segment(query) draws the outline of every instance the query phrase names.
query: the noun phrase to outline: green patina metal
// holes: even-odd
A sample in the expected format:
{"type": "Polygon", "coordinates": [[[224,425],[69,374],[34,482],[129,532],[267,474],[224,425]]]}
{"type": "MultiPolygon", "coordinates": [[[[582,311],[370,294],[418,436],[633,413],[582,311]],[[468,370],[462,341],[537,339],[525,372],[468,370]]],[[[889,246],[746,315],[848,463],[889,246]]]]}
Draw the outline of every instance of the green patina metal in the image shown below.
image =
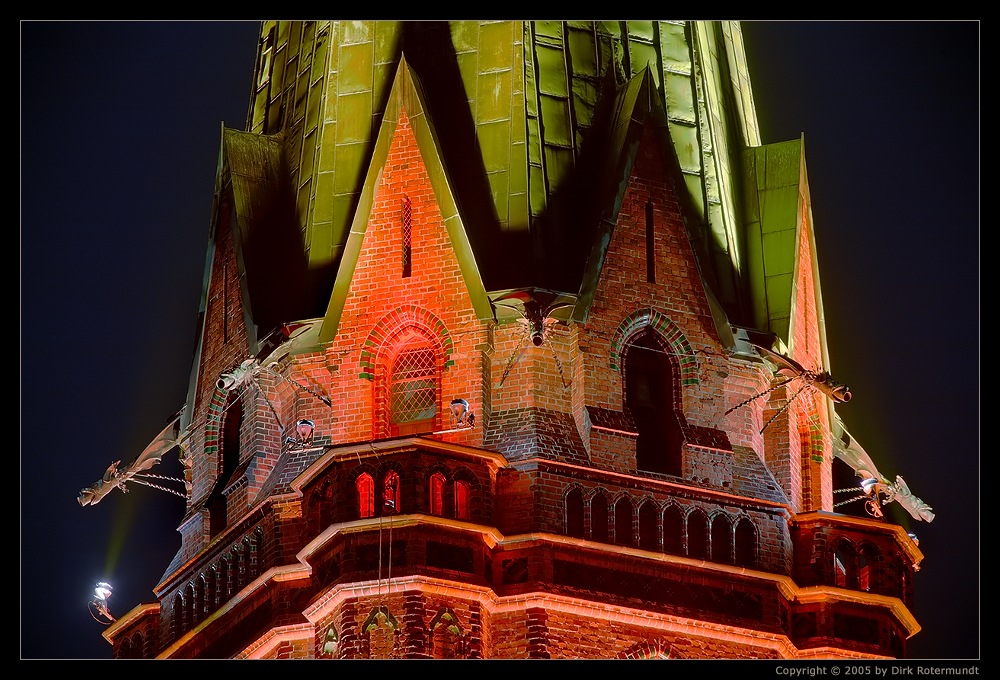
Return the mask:
{"type": "Polygon", "coordinates": [[[304,311],[280,308],[263,293],[272,282],[249,281],[245,309],[261,332],[274,319],[327,317],[319,340],[331,339],[349,283],[375,186],[401,103],[405,101],[478,315],[490,317],[487,291],[533,286],[579,296],[574,319],[585,320],[589,303],[588,290],[599,277],[635,140],[638,118],[654,122],[681,191],[688,230],[723,341],[730,323],[770,330],[787,342],[794,290],[792,275],[797,255],[790,201],[795,191],[808,195],[804,175],[793,172],[795,153],[781,144],[761,147],[739,21],[494,21],[263,21],[247,134],[226,131],[226,146],[241,243],[246,246],[263,213],[253,197],[266,183],[272,198],[280,197],[302,252],[285,258],[302,271],[296,284],[308,291],[304,311]]]}
{"type": "Polygon", "coordinates": [[[746,193],[745,212],[747,265],[755,327],[776,334],[786,345],[790,345],[790,329],[800,233],[799,216],[806,199],[802,179],[804,172],[801,139],[749,149],[743,154],[746,193]]]}

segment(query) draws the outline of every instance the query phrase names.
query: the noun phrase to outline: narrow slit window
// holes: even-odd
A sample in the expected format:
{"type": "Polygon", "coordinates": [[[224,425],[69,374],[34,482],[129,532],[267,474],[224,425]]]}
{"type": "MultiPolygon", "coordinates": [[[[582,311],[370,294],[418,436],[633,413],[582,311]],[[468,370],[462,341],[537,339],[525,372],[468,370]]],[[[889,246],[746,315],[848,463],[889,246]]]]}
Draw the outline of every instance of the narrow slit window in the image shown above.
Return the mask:
{"type": "Polygon", "coordinates": [[[646,255],[646,268],[647,282],[652,283],[656,283],[655,272],[654,223],[653,225],[653,206],[651,201],[647,201],[645,207],[645,225],[646,255]]]}
{"type": "Polygon", "coordinates": [[[410,198],[406,195],[403,199],[402,212],[402,278],[410,278],[412,271],[412,210],[410,198]]]}

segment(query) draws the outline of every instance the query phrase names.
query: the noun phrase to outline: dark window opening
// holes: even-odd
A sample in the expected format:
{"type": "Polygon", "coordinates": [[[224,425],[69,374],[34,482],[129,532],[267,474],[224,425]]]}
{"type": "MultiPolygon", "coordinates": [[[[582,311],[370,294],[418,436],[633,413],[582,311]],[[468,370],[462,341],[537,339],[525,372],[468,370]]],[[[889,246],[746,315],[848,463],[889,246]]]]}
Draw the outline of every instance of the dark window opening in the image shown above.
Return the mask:
{"type": "Polygon", "coordinates": [[[834,585],[842,588],[848,586],[848,564],[850,557],[849,551],[842,545],[836,549],[833,557],[834,575],[834,585]]]}
{"type": "Polygon", "coordinates": [[[228,512],[226,496],[223,492],[225,488],[231,482],[231,478],[239,463],[240,455],[240,440],[243,416],[242,405],[238,400],[231,397],[227,404],[224,417],[219,453],[221,457],[221,469],[207,504],[209,513],[210,536],[214,537],[226,528],[228,521],[227,516],[228,512]]]}
{"type": "Polygon", "coordinates": [[[741,517],[737,524],[735,531],[735,562],[738,566],[749,567],[755,566],[756,560],[756,531],[751,521],[745,517],[741,517]]]}
{"type": "Polygon", "coordinates": [[[658,512],[655,504],[651,501],[647,501],[640,507],[639,514],[639,547],[648,550],[658,550],[658,512]]]}
{"type": "Polygon", "coordinates": [[[663,551],[669,553],[679,555],[683,555],[683,543],[684,521],[683,517],[679,509],[674,506],[669,506],[664,514],[663,521],[663,551]]]}
{"type": "Polygon", "coordinates": [[[566,511],[567,535],[577,538],[584,538],[584,505],[582,493],[580,489],[573,489],[566,495],[566,511]]]}
{"type": "Polygon", "coordinates": [[[709,530],[707,518],[705,514],[699,510],[695,510],[689,517],[688,522],[688,556],[693,558],[708,559],[709,555],[709,530]]]}
{"type": "Polygon", "coordinates": [[[633,507],[629,498],[621,498],[616,503],[614,509],[615,539],[616,544],[624,546],[633,546],[633,507]]]}
{"type": "Polygon", "coordinates": [[[653,331],[643,330],[628,348],[624,364],[626,404],[638,432],[636,444],[636,464],[638,469],[681,476],[681,449],[683,440],[681,430],[674,407],[675,402],[673,372],[669,356],[661,348],[653,331]]]}
{"type": "Polygon", "coordinates": [[[711,524],[711,537],[712,561],[729,564],[733,563],[733,539],[729,521],[724,515],[717,515],[713,520],[711,524]]]}
{"type": "Polygon", "coordinates": [[[607,500],[603,494],[597,494],[591,501],[591,536],[594,541],[609,543],[609,510],[607,500]]]}
{"type": "Polygon", "coordinates": [[[382,515],[395,514],[400,512],[400,479],[398,474],[394,471],[389,471],[385,476],[383,480],[382,507],[382,515]]]}

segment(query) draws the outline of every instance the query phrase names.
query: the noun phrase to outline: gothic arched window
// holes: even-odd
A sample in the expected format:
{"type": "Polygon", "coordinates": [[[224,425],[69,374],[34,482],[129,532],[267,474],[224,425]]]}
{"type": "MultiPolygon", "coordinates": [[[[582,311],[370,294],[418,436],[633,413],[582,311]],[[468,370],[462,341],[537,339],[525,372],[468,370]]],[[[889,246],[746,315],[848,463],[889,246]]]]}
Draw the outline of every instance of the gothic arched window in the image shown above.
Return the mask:
{"type": "Polygon", "coordinates": [[[609,509],[607,499],[603,493],[598,492],[591,500],[591,534],[592,540],[600,542],[609,542],[609,509]]]}
{"type": "Polygon", "coordinates": [[[358,506],[359,518],[368,518],[374,516],[374,481],[370,474],[366,473],[362,473],[356,480],[356,486],[358,501],[358,506]]]}
{"type": "Polygon", "coordinates": [[[665,510],[663,518],[663,551],[669,553],[683,556],[684,552],[683,546],[684,520],[681,512],[676,506],[671,505],[665,510]]]}
{"type": "Polygon", "coordinates": [[[709,555],[709,529],[707,516],[702,510],[696,509],[689,515],[687,523],[688,547],[688,556],[693,558],[708,559],[709,555]]]}
{"type": "Polygon", "coordinates": [[[734,534],[735,546],[735,562],[738,566],[749,567],[755,566],[756,560],[757,540],[755,527],[751,521],[745,516],[740,518],[737,522],[734,534]]]}
{"type": "Polygon", "coordinates": [[[234,393],[230,393],[225,410],[219,454],[222,458],[218,471],[218,476],[208,501],[210,537],[215,537],[226,528],[228,521],[227,498],[224,493],[225,488],[231,483],[231,478],[239,463],[240,455],[240,442],[243,417],[243,406],[241,400],[234,393]]]}
{"type": "Polygon", "coordinates": [[[574,488],[568,492],[565,499],[566,509],[566,534],[572,537],[584,538],[584,504],[582,491],[578,488],[574,488]]]}
{"type": "Polygon", "coordinates": [[[615,504],[614,509],[615,543],[619,545],[628,546],[633,546],[633,506],[631,500],[627,497],[622,496],[615,504]]]}
{"type": "Polygon", "coordinates": [[[848,587],[850,583],[854,564],[856,557],[855,553],[852,547],[845,542],[841,542],[837,547],[833,556],[834,578],[834,584],[838,587],[848,587]]]}
{"type": "Polygon", "coordinates": [[[440,472],[435,472],[430,479],[430,493],[429,504],[430,514],[438,516],[443,516],[444,512],[444,495],[446,480],[444,475],[440,472]]]}
{"type": "Polygon", "coordinates": [[[385,474],[383,481],[382,504],[382,514],[394,514],[400,512],[400,479],[397,472],[391,470],[385,474]]]}
{"type": "Polygon", "coordinates": [[[656,504],[652,500],[648,499],[640,506],[639,513],[639,547],[648,550],[657,550],[659,545],[658,512],[656,504]]]}
{"type": "Polygon", "coordinates": [[[461,519],[466,520],[470,518],[471,510],[471,505],[470,484],[466,481],[458,479],[453,483],[454,507],[454,515],[456,519],[461,519]]]}
{"type": "Polygon", "coordinates": [[[645,327],[633,338],[627,348],[624,363],[624,380],[625,402],[638,432],[636,444],[636,465],[638,469],[669,474],[678,476],[682,474],[681,459],[682,433],[675,409],[675,389],[674,372],[670,357],[655,331],[645,327]]]}
{"type": "Polygon", "coordinates": [[[875,573],[876,565],[879,559],[879,554],[877,549],[871,545],[867,545],[862,547],[859,553],[858,588],[865,591],[873,592],[875,588],[875,573]]]}
{"type": "Polygon", "coordinates": [[[712,519],[711,526],[711,538],[712,560],[717,562],[726,563],[733,563],[733,539],[729,518],[722,514],[718,514],[712,519]]]}
{"type": "Polygon", "coordinates": [[[440,388],[440,372],[436,345],[418,329],[409,329],[402,334],[386,356],[384,367],[380,372],[384,388],[376,393],[382,398],[377,407],[382,414],[381,420],[383,429],[379,436],[393,436],[426,433],[439,429],[440,422],[439,396],[440,388]]]}

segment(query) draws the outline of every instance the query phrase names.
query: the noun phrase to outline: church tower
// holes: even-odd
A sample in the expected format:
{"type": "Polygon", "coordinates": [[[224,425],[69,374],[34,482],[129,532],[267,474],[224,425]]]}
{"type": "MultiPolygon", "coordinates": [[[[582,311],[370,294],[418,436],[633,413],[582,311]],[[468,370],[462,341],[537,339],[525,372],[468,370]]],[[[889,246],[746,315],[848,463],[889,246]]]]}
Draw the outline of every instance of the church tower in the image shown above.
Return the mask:
{"type": "Polygon", "coordinates": [[[199,334],[187,400],[178,424],[187,490],[180,549],[153,590],[157,599],[122,616],[104,631],[116,658],[899,659],[920,627],[911,614],[914,576],[923,558],[915,540],[880,511],[894,499],[921,520],[934,517],[921,500],[882,476],[834,411],[851,393],[831,375],[812,213],[803,139],[761,145],[739,22],[719,21],[262,21],[246,130],[222,129],[199,334]],[[835,465],[848,465],[868,513],[843,514],[836,498],[835,465]]]}

